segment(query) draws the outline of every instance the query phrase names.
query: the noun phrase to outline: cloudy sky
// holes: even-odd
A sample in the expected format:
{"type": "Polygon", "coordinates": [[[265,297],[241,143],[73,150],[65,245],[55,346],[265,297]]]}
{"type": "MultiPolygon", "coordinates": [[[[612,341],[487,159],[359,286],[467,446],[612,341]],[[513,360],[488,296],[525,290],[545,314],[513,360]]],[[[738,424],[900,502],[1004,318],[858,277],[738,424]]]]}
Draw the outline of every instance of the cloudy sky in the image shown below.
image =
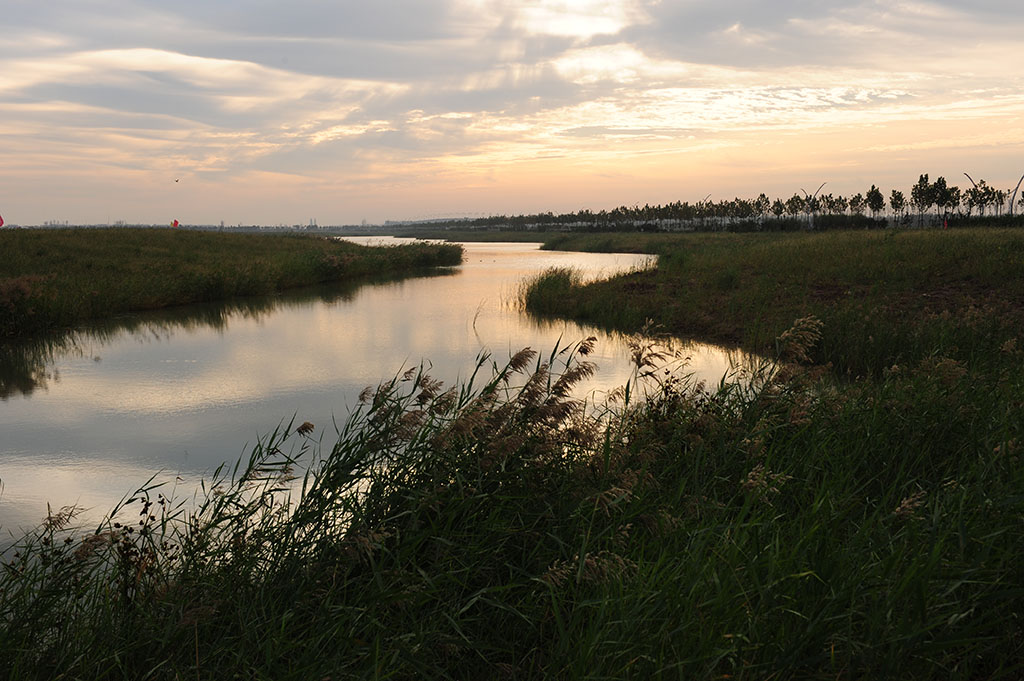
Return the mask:
{"type": "Polygon", "coordinates": [[[351,0],[162,0],[5,0],[0,56],[0,213],[9,223],[38,224],[44,221],[182,223],[334,224],[588,208],[768,195],[785,197],[828,181],[826,191],[850,195],[874,185],[905,190],[924,172],[966,185],[963,171],[1010,189],[1024,171],[1024,4],[1000,0],[845,0],[351,0]]]}

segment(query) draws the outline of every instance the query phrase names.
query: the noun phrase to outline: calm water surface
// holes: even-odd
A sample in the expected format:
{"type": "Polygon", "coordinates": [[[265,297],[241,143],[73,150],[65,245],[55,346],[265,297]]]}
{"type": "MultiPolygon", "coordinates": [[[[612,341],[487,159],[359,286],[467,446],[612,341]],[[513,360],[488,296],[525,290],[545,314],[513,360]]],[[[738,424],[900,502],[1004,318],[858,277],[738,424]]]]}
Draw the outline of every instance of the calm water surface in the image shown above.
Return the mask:
{"type": "MultiPolygon", "coordinates": [[[[283,421],[311,421],[325,444],[334,443],[334,419],[341,423],[361,390],[410,367],[429,361],[432,375],[449,384],[468,375],[479,352],[487,349],[499,362],[525,346],[547,354],[560,341],[564,344],[596,334],[598,373],[586,388],[600,392],[622,385],[631,373],[627,348],[619,338],[569,322],[541,323],[517,311],[511,301],[523,279],[552,266],[573,266],[592,278],[646,265],[647,256],[542,252],[536,244],[465,244],[464,264],[440,275],[358,286],[332,287],[221,306],[203,306],[117,320],[41,346],[5,350],[0,362],[0,525],[4,536],[38,523],[53,508],[74,504],[86,507],[85,520],[98,520],[123,496],[154,475],[176,482],[178,495],[190,495],[200,479],[224,462],[234,462],[283,421]]],[[[738,357],[712,345],[687,347],[692,372],[716,382],[738,357]]],[[[394,240],[377,238],[364,241],[388,243],[394,240]]]]}

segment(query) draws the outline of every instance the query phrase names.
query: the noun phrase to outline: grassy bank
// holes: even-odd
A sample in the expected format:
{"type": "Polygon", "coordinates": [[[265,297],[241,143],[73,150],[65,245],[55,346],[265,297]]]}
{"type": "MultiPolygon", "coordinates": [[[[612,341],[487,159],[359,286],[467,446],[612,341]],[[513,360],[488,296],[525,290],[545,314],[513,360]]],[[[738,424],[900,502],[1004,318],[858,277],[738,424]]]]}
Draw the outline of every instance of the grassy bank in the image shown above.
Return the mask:
{"type": "Polygon", "coordinates": [[[675,335],[742,345],[757,351],[771,350],[774,339],[795,319],[812,314],[825,321],[822,340],[813,357],[843,373],[879,375],[886,368],[941,352],[962,361],[980,362],[997,355],[1002,343],[1016,335],[1024,322],[1024,231],[978,229],[972,230],[760,235],[752,234],[630,235],[565,236],[549,241],[544,247],[569,250],[632,251],[659,253],[658,268],[580,287],[570,271],[550,273],[523,294],[526,307],[537,314],[572,317],[628,331],[637,330],[650,318],[675,335]]]}
{"type": "MultiPolygon", "coordinates": [[[[293,424],[274,433],[233,471],[221,471],[194,500],[176,500],[155,483],[132,495],[100,527],[74,529],[73,509],[58,511],[5,556],[0,578],[0,667],[12,678],[398,678],[1018,679],[1024,674],[1024,466],[1024,349],[1012,316],[1020,266],[1015,233],[993,233],[949,244],[898,233],[888,241],[835,233],[817,239],[706,238],[665,249],[659,272],[628,275],[606,308],[647,305],[644,296],[674,282],[714,293],[738,338],[752,332],[738,311],[757,316],[759,346],[770,358],[745,383],[716,389],[691,384],[682,371],[663,371],[662,348],[646,337],[632,339],[638,377],[602,409],[584,409],[569,390],[589,376],[589,340],[540,358],[527,351],[494,366],[484,359],[470,384],[448,388],[415,371],[364,393],[360,408],[336,435],[321,437],[322,424],[293,424]],[[862,312],[844,295],[802,295],[778,313],[748,305],[748,281],[769,285],[773,258],[781,291],[831,279],[835,291],[864,290],[862,305],[891,305],[862,312]],[[992,285],[931,299],[938,263],[942,280],[992,285]],[[737,267],[735,281],[717,281],[715,261],[737,267]],[[822,311],[784,326],[776,317],[787,311],[822,311]],[[1002,262],[1002,278],[985,270],[1002,262]]],[[[551,288],[582,301],[610,284],[581,288],[567,275],[551,275],[551,288]]]]}
{"type": "Polygon", "coordinates": [[[427,267],[459,264],[462,250],[452,245],[422,244],[385,248],[360,246],[352,243],[298,235],[236,234],[164,229],[69,229],[65,230],[0,230],[0,337],[22,335],[73,325],[82,321],[124,313],[241,296],[273,293],[289,288],[371,275],[408,273],[427,267]]]}

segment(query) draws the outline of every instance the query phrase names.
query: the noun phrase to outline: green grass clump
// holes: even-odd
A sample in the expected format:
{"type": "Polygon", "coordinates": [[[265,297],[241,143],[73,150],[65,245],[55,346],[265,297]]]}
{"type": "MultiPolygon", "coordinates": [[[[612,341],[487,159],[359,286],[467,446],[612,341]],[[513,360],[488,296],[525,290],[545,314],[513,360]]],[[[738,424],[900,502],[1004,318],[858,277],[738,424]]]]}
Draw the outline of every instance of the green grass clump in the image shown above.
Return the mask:
{"type": "Polygon", "coordinates": [[[517,303],[520,309],[529,310],[539,313],[543,313],[559,309],[560,302],[577,290],[582,284],[582,273],[574,268],[551,268],[526,280],[520,284],[517,303]]]}
{"type": "Polygon", "coordinates": [[[84,321],[129,312],[245,296],[274,293],[289,288],[380,274],[409,274],[430,267],[460,264],[460,246],[422,243],[392,247],[367,247],[343,241],[303,235],[239,234],[163,229],[50,229],[45,230],[0,230],[0,329],[0,337],[31,334],[73,325],[84,321]]]}
{"type": "Polygon", "coordinates": [[[888,678],[933,679],[1020,678],[1024,648],[1022,623],[1024,514],[1021,405],[1024,383],[1020,349],[1008,347],[996,373],[978,372],[945,356],[889,371],[882,379],[834,383],[823,368],[808,364],[823,328],[809,317],[778,338],[779,360],[760,366],[746,382],[709,389],[660,367],[657,344],[640,337],[632,342],[639,376],[600,410],[574,399],[574,388],[589,375],[592,339],[539,360],[527,349],[487,375],[485,357],[467,385],[448,388],[416,370],[367,391],[334,445],[321,447],[312,424],[282,427],[232,471],[219,471],[193,502],[173,500],[154,482],[133,495],[93,531],[71,530],[73,509],[59,511],[7,553],[0,576],[0,666],[12,678],[740,678],[888,678]]]}

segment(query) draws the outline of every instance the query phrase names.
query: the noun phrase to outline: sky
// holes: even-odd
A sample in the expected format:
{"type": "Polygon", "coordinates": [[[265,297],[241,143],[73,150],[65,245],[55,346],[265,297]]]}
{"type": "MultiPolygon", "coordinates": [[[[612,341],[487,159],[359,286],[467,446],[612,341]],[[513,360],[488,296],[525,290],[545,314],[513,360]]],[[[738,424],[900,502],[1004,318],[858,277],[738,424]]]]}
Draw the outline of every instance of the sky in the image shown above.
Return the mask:
{"type": "Polygon", "coordinates": [[[964,172],[1011,191],[1024,171],[1024,3],[1004,1],[800,0],[372,0],[174,0],[4,0],[0,49],[0,213],[9,224],[75,223],[292,224],[345,224],[587,209],[754,196],[762,192],[783,199],[826,182],[825,193],[849,195],[877,186],[907,192],[922,172],[968,187],[964,172]]]}

